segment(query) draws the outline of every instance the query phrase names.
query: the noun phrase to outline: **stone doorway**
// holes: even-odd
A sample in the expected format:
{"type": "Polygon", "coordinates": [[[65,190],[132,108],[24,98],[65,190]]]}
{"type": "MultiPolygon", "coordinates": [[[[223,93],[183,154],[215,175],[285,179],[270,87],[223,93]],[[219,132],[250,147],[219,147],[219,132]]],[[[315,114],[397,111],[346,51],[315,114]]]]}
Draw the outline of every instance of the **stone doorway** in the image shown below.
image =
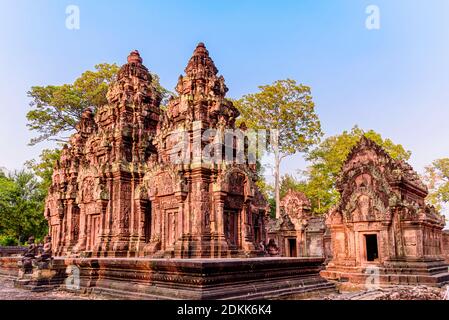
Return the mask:
{"type": "Polygon", "coordinates": [[[373,234],[371,235],[365,235],[366,251],[366,260],[369,262],[373,262],[377,260],[379,256],[378,255],[378,244],[377,235],[373,234]]]}
{"type": "Polygon", "coordinates": [[[239,245],[238,244],[238,212],[234,210],[226,210],[224,213],[224,227],[225,235],[230,245],[235,246],[239,245]]]}
{"type": "Polygon", "coordinates": [[[297,251],[296,238],[291,238],[289,239],[288,240],[288,249],[289,257],[297,257],[297,251]]]}
{"type": "Polygon", "coordinates": [[[255,215],[253,219],[254,241],[256,245],[260,245],[259,244],[261,240],[260,229],[259,221],[259,217],[255,215]]]}
{"type": "Polygon", "coordinates": [[[151,203],[147,203],[149,204],[145,207],[144,220],[144,233],[145,243],[150,243],[151,239],[151,212],[152,208],[151,207],[151,203]]]}

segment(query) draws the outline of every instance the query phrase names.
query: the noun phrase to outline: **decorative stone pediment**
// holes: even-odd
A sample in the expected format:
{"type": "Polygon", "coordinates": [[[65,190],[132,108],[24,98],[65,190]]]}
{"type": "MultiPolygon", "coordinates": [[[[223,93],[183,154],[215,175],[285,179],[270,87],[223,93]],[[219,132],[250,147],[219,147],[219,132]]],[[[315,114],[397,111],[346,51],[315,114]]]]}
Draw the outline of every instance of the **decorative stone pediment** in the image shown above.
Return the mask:
{"type": "Polygon", "coordinates": [[[278,229],[283,231],[286,230],[295,230],[295,226],[288,215],[284,214],[285,215],[282,215],[280,220],[279,221],[279,227],[278,229]]]}
{"type": "Polygon", "coordinates": [[[310,214],[311,205],[310,200],[306,197],[304,193],[297,191],[289,190],[286,195],[282,198],[281,203],[281,207],[285,213],[292,218],[297,219],[307,218],[310,214]]]}
{"type": "Polygon", "coordinates": [[[225,167],[224,171],[221,171],[217,178],[216,182],[214,186],[214,191],[220,191],[225,192],[231,194],[244,196],[246,198],[254,198],[254,187],[252,180],[252,173],[247,168],[243,168],[239,166],[229,166],[225,167]]]}
{"type": "Polygon", "coordinates": [[[388,215],[387,212],[388,211],[387,207],[381,199],[372,190],[368,189],[360,189],[354,193],[351,197],[349,201],[343,210],[344,215],[347,222],[374,221],[385,221],[388,215]]]}

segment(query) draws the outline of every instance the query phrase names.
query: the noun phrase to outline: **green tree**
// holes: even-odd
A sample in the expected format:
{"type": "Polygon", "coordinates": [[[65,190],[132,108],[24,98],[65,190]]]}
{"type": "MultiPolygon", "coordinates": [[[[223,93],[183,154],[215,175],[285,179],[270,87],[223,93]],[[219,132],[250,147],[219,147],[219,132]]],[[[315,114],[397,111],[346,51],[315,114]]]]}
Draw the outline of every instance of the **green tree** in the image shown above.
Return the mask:
{"type": "Polygon", "coordinates": [[[290,174],[286,174],[281,177],[280,186],[280,195],[281,199],[287,194],[289,190],[298,191],[302,191],[304,182],[300,181],[299,181],[290,174]]]}
{"type": "Polygon", "coordinates": [[[366,132],[356,126],[350,131],[345,131],[341,134],[330,137],[326,139],[317,147],[308,153],[306,159],[311,164],[303,173],[307,183],[303,186],[305,194],[310,198],[315,212],[321,214],[327,212],[339,199],[339,194],[335,187],[336,181],[341,172],[341,168],[349,153],[359,140],[364,135],[378,144],[383,147],[390,156],[395,159],[407,160],[411,157],[411,152],[404,149],[403,145],[395,144],[391,139],[385,139],[378,133],[372,130],[366,132]]]}
{"type": "Polygon", "coordinates": [[[61,149],[44,149],[40,156],[39,162],[34,159],[26,162],[26,167],[34,172],[34,173],[40,180],[40,188],[46,193],[48,189],[51,185],[52,181],[53,170],[56,163],[59,159],[61,154],[61,149]]]}
{"type": "Polygon", "coordinates": [[[434,161],[430,166],[426,167],[425,179],[428,184],[429,188],[429,195],[427,200],[438,209],[441,210],[443,205],[449,203],[449,158],[442,158],[434,161]]]}
{"type": "MultiPolygon", "coordinates": [[[[106,94],[110,85],[116,78],[119,67],[115,64],[110,64],[104,63],[96,65],[94,71],[86,71],[71,84],[66,84],[58,86],[51,85],[47,86],[35,86],[28,92],[28,96],[32,99],[30,104],[31,109],[27,114],[28,126],[30,130],[38,132],[39,136],[31,140],[30,144],[34,145],[45,140],[50,141],[56,141],[60,143],[66,143],[70,134],[76,129],[76,125],[80,121],[82,113],[86,108],[92,108],[95,110],[103,105],[107,104],[106,94]]],[[[27,162],[27,167],[32,170],[41,179],[40,188],[46,191],[50,185],[55,161],[60,158],[60,150],[56,149],[51,150],[47,149],[41,153],[39,161],[33,160],[27,162]]],[[[160,85],[159,77],[155,74],[152,74],[153,84],[163,97],[163,103],[167,103],[168,97],[171,93],[160,85]]]]}
{"type": "Polygon", "coordinates": [[[14,189],[14,182],[10,179],[6,175],[3,170],[0,170],[0,235],[5,235],[7,226],[2,216],[7,213],[6,212],[10,205],[10,196],[12,193],[14,189]]]}
{"type": "Polygon", "coordinates": [[[67,136],[63,136],[76,129],[76,125],[81,118],[81,114],[85,109],[90,107],[97,108],[107,103],[106,94],[110,83],[114,81],[119,68],[116,64],[103,64],[95,65],[95,71],[86,71],[72,84],[65,84],[58,86],[51,85],[47,86],[33,86],[27,95],[33,100],[30,102],[31,109],[27,114],[28,126],[30,130],[38,132],[39,136],[31,140],[30,144],[34,145],[40,142],[47,140],[62,142],[67,142],[67,136]]]}
{"type": "Polygon", "coordinates": [[[28,171],[22,170],[11,173],[7,175],[3,173],[0,177],[0,229],[3,236],[7,236],[16,239],[19,244],[24,242],[29,236],[33,235],[39,238],[43,236],[47,233],[47,224],[43,214],[44,201],[45,195],[39,185],[39,181],[35,178],[34,174],[28,171]]]}
{"type": "MultiPolygon", "coordinates": [[[[80,121],[82,112],[87,108],[93,108],[94,110],[108,103],[106,96],[110,84],[115,80],[119,67],[115,64],[102,63],[95,66],[95,70],[85,72],[71,84],[65,84],[58,86],[53,85],[45,86],[33,86],[27,95],[31,98],[31,110],[27,113],[28,127],[33,131],[37,132],[39,136],[31,140],[30,144],[33,145],[46,140],[61,142],[65,143],[68,139],[68,135],[76,129],[76,125],[80,121]]],[[[161,93],[165,104],[171,92],[161,86],[157,75],[153,74],[153,84],[157,90],[161,93]]]]}
{"type": "Polygon", "coordinates": [[[299,152],[307,152],[311,146],[317,143],[322,135],[320,122],[315,112],[315,106],[312,99],[310,88],[302,84],[298,84],[293,80],[288,79],[276,81],[271,85],[259,86],[260,91],[256,93],[246,95],[234,103],[241,113],[241,118],[249,128],[257,130],[270,130],[271,136],[269,147],[269,151],[274,154],[274,173],[275,183],[274,190],[276,205],[276,217],[280,217],[280,166],[281,162],[284,158],[299,152]]]}

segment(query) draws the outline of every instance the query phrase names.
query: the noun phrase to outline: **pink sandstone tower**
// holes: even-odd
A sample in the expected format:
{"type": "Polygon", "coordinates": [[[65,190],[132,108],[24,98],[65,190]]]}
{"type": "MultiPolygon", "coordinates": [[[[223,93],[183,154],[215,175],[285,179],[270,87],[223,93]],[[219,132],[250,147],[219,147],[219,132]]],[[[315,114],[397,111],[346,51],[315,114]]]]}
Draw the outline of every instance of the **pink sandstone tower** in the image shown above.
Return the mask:
{"type": "Polygon", "coordinates": [[[126,257],[177,257],[181,258],[255,256],[262,254],[257,244],[265,238],[266,203],[256,186],[256,174],[253,166],[235,161],[207,163],[195,152],[198,142],[202,145],[201,135],[209,128],[222,132],[226,129],[234,129],[239,112],[225,96],[228,89],[204,45],[200,42],[176,88],[178,96],[171,99],[166,112],[160,109],[161,96],[152,84],[152,77],[137,51],[130,52],[127,63],[120,70],[107,95],[108,104],[95,111],[89,109],[84,112],[76,133],[71,137],[69,145],[64,147],[61,157],[54,170],[53,180],[47,200],[45,214],[48,219],[55,253],[60,256],[126,257]],[[178,149],[179,130],[187,140],[185,148],[178,149]],[[181,156],[183,160],[179,162],[173,161],[173,156],[181,156]]]}

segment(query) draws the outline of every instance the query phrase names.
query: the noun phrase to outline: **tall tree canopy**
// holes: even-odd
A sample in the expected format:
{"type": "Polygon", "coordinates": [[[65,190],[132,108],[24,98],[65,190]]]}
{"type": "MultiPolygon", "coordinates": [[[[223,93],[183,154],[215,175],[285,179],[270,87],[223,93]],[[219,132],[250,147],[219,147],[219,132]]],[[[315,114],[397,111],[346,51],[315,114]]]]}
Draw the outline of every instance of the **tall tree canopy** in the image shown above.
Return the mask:
{"type": "MultiPolygon", "coordinates": [[[[115,64],[102,63],[95,66],[95,70],[85,72],[71,84],[40,86],[33,86],[27,95],[31,98],[31,110],[27,113],[28,127],[33,131],[37,132],[39,136],[31,140],[30,144],[33,145],[46,140],[62,142],[66,142],[70,133],[76,129],[76,125],[80,120],[82,112],[87,108],[91,108],[96,109],[107,103],[106,95],[110,84],[115,80],[119,67],[115,64]]],[[[153,83],[162,96],[165,102],[167,98],[171,93],[160,85],[159,77],[152,73],[153,83]]]]}
{"type": "MultiPolygon", "coordinates": [[[[119,68],[116,64],[101,63],[95,66],[95,70],[85,72],[71,84],[40,86],[32,87],[28,94],[31,99],[30,105],[31,109],[27,114],[28,126],[30,130],[37,132],[39,136],[31,140],[30,144],[34,145],[43,141],[55,141],[61,143],[67,142],[69,135],[76,129],[76,125],[80,121],[82,113],[86,108],[92,108],[94,111],[107,103],[106,95],[110,85],[116,78],[119,68]]],[[[51,183],[54,165],[56,161],[60,156],[60,149],[44,149],[41,154],[39,160],[28,161],[25,166],[32,171],[20,171],[8,176],[1,172],[0,177],[0,235],[11,237],[22,241],[29,235],[42,236],[46,231],[46,223],[43,216],[44,201],[49,187],[51,183]]],[[[162,96],[165,104],[172,93],[161,86],[157,74],[152,74],[153,84],[162,96]]]]}
{"type": "Polygon", "coordinates": [[[33,86],[27,95],[32,99],[30,105],[32,109],[27,114],[28,126],[30,130],[38,132],[39,136],[31,140],[30,144],[34,145],[45,140],[51,140],[55,141],[66,142],[68,138],[63,135],[69,133],[75,129],[83,111],[90,107],[97,108],[107,103],[106,94],[110,83],[114,80],[119,69],[116,64],[110,64],[104,63],[95,66],[95,71],[86,71],[72,84],[41,86],[33,86]]]}
{"type": "Polygon", "coordinates": [[[19,243],[23,243],[31,235],[41,238],[47,233],[47,223],[43,214],[43,209],[45,194],[40,187],[39,182],[31,172],[21,170],[10,174],[0,173],[0,235],[7,236],[15,240],[19,243]]]}
{"type": "Polygon", "coordinates": [[[274,170],[275,186],[274,190],[276,203],[276,216],[280,217],[280,165],[282,160],[286,157],[299,152],[307,152],[311,146],[317,143],[322,135],[321,124],[315,111],[315,107],[309,87],[301,84],[297,84],[293,79],[275,81],[272,85],[259,86],[260,91],[256,93],[246,95],[234,103],[241,113],[241,118],[249,128],[253,129],[274,130],[275,139],[271,139],[270,150],[274,157],[274,170]]]}
{"type": "Polygon", "coordinates": [[[449,158],[444,158],[436,160],[429,166],[426,169],[425,179],[428,183],[430,193],[429,191],[428,201],[439,209],[441,209],[443,205],[449,203],[449,158]]]}
{"type": "Polygon", "coordinates": [[[311,201],[314,212],[319,214],[326,213],[339,199],[339,194],[336,189],[336,180],[340,174],[341,168],[350,151],[360,139],[364,135],[378,144],[383,147],[390,156],[395,159],[407,160],[411,157],[411,152],[406,150],[402,145],[396,144],[391,140],[387,138],[383,138],[380,134],[372,130],[365,132],[356,126],[350,131],[345,131],[341,134],[329,137],[323,141],[320,145],[308,153],[306,159],[311,165],[302,174],[304,179],[300,181],[296,181],[291,177],[284,178],[284,185],[294,186],[293,188],[305,193],[311,201]]]}
{"type": "Polygon", "coordinates": [[[52,182],[53,169],[55,165],[57,160],[59,160],[61,153],[61,149],[44,149],[41,154],[39,161],[34,159],[26,162],[26,167],[34,172],[34,173],[40,180],[40,188],[46,193],[52,182]]]}

